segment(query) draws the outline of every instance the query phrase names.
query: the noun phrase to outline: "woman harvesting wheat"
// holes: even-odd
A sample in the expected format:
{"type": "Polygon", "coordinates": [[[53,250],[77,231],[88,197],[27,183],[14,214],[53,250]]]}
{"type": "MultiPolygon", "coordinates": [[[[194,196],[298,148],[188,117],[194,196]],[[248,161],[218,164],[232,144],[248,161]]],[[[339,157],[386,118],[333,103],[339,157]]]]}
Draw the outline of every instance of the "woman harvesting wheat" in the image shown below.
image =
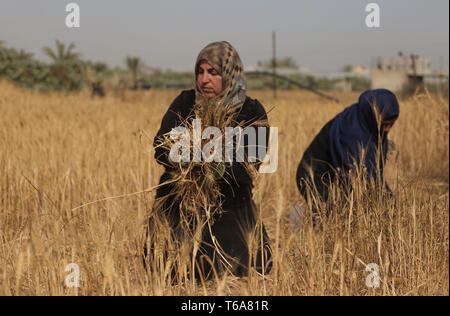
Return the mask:
{"type": "MultiPolygon", "coordinates": [[[[195,64],[196,89],[184,91],[175,99],[162,119],[161,126],[154,140],[155,158],[166,169],[161,178],[149,227],[150,247],[148,262],[161,259],[154,253],[158,233],[157,222],[169,227],[171,243],[180,244],[189,244],[188,248],[196,274],[206,278],[220,272],[227,271],[235,275],[245,275],[251,266],[260,273],[267,272],[270,267],[270,248],[266,231],[252,199],[253,179],[266,153],[269,130],[266,112],[259,102],[246,96],[246,84],[242,63],[236,50],[227,42],[215,42],[208,45],[200,52],[195,64]],[[213,141],[204,134],[200,138],[199,131],[208,129],[216,131],[213,141]],[[180,157],[179,152],[175,145],[182,135],[185,147],[180,157]],[[231,143],[229,137],[221,137],[231,129],[234,134],[231,143]],[[258,157],[249,154],[251,148],[258,150],[258,157]],[[229,155],[229,148],[233,149],[233,156],[229,155]],[[182,129],[178,135],[173,131],[182,129]]],[[[164,260],[170,259],[170,254],[164,251],[164,260]]]]}
{"type": "Polygon", "coordinates": [[[388,134],[399,115],[399,104],[396,97],[391,91],[385,89],[367,90],[360,95],[358,102],[348,107],[326,124],[305,151],[297,170],[296,181],[301,194],[309,201],[312,196],[317,196],[320,202],[327,202],[331,193],[332,184],[339,183],[339,187],[343,188],[345,192],[350,192],[352,185],[352,175],[360,174],[367,185],[376,184],[380,191],[393,195],[384,178],[384,168],[388,151],[388,134]]]}

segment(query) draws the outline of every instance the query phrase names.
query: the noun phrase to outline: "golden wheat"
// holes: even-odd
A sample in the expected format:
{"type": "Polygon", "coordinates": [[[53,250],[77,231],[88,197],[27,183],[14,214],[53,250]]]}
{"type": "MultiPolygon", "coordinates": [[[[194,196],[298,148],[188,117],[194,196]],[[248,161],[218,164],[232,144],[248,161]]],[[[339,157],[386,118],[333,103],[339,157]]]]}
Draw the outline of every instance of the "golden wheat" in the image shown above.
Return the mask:
{"type": "Polygon", "coordinates": [[[43,94],[17,88],[6,82],[0,82],[0,295],[434,295],[449,295],[449,177],[449,101],[425,95],[401,100],[401,115],[390,135],[397,148],[390,156],[387,167],[387,178],[397,197],[397,206],[389,206],[386,216],[378,202],[356,196],[353,202],[345,204],[324,221],[323,228],[314,228],[310,221],[295,233],[289,228],[288,211],[293,205],[303,203],[295,183],[296,168],[306,147],[323,125],[346,106],[357,100],[358,94],[340,94],[341,104],[325,101],[307,92],[292,91],[281,92],[275,101],[269,92],[248,92],[250,96],[258,98],[269,111],[269,124],[279,128],[279,160],[277,173],[258,175],[254,197],[269,234],[274,252],[274,265],[270,274],[265,277],[252,273],[246,278],[237,279],[227,275],[208,282],[187,282],[173,284],[162,269],[159,274],[148,274],[142,263],[142,252],[145,236],[145,225],[153,204],[154,192],[145,190],[157,185],[163,169],[154,161],[152,143],[161,119],[177,92],[152,91],[128,92],[119,100],[112,97],[94,99],[86,92],[71,95],[57,94],[43,94]],[[380,287],[372,288],[366,286],[366,265],[376,263],[380,269],[380,287]],[[80,266],[80,288],[66,287],[67,266],[70,262],[80,266]],[[78,206],[94,200],[141,191],[147,192],[98,202],[73,210],[78,206]]]}

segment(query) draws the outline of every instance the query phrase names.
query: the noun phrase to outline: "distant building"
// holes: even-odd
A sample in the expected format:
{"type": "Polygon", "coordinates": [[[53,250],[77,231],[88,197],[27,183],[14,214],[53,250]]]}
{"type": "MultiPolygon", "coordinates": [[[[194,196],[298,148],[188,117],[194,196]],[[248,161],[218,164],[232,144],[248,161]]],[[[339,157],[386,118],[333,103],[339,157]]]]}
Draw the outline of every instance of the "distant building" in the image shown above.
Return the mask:
{"type": "Polygon", "coordinates": [[[364,66],[359,65],[357,66],[352,66],[352,67],[349,72],[352,74],[366,75],[370,75],[371,71],[370,69],[364,66]]]}
{"type": "Polygon", "coordinates": [[[401,52],[398,57],[394,58],[378,59],[372,70],[372,89],[385,88],[397,92],[404,92],[408,93],[424,87],[424,77],[431,74],[431,62],[428,57],[417,55],[404,56],[401,52]]]}
{"type": "Polygon", "coordinates": [[[379,59],[377,60],[376,69],[381,71],[388,72],[400,72],[405,73],[412,76],[423,76],[427,75],[431,73],[431,62],[429,58],[424,56],[411,54],[410,56],[405,56],[401,54],[399,57],[393,58],[379,59]]]}

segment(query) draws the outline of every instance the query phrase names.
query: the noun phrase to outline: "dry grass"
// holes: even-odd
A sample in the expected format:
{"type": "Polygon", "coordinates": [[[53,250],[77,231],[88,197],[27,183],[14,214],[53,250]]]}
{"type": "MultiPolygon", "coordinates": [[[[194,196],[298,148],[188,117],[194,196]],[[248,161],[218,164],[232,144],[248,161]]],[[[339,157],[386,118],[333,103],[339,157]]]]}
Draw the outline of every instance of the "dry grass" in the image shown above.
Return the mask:
{"type": "Polygon", "coordinates": [[[71,210],[84,203],[106,197],[141,191],[158,184],[162,169],[153,159],[152,141],[165,111],[178,92],[151,91],[126,94],[120,101],[113,98],[91,99],[87,92],[78,95],[42,94],[18,89],[5,82],[0,82],[0,277],[0,295],[307,295],[449,295],[449,145],[449,101],[422,95],[401,102],[401,115],[391,133],[397,148],[388,163],[387,179],[397,196],[397,206],[388,206],[387,216],[382,214],[380,203],[355,196],[353,203],[347,203],[325,222],[322,230],[306,225],[295,235],[288,227],[288,212],[291,206],[302,202],[295,183],[295,172],[303,152],[322,125],[357,98],[357,94],[338,95],[344,102],[338,105],[305,92],[281,92],[275,102],[269,92],[248,93],[260,100],[267,109],[274,108],[269,114],[270,125],[279,127],[279,168],[275,174],[258,175],[254,196],[271,239],[275,260],[271,273],[265,278],[251,274],[248,278],[238,279],[228,276],[205,283],[186,282],[172,285],[164,278],[149,277],[143,267],[141,257],[146,219],[152,207],[154,194],[150,192],[96,203],[76,210],[71,210]],[[81,288],[65,287],[66,264],[77,263],[81,270],[81,288]],[[367,288],[365,281],[369,273],[364,268],[370,262],[380,266],[381,284],[379,288],[367,288]]]}

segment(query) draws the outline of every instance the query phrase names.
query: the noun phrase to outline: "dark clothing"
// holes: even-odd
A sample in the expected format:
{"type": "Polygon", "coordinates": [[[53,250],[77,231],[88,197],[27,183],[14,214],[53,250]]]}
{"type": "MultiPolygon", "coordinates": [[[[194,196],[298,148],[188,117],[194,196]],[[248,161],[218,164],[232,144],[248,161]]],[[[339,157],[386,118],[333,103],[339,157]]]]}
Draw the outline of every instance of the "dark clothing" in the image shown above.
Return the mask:
{"type": "Polygon", "coordinates": [[[381,121],[393,119],[399,117],[399,105],[396,97],[391,91],[384,89],[367,90],[361,94],[357,103],[350,106],[336,116],[331,127],[330,147],[332,159],[331,162],[336,169],[340,168],[345,171],[352,168],[354,161],[360,164],[360,148],[364,148],[366,152],[363,163],[367,170],[367,176],[378,182],[383,183],[383,169],[388,150],[388,140],[387,136],[379,126],[374,112],[374,108],[379,112],[381,121]],[[379,139],[381,144],[381,148],[379,148],[379,139]],[[376,165],[378,160],[379,166],[376,165]]]}
{"type": "MultiPolygon", "coordinates": [[[[224,196],[222,200],[222,214],[216,214],[211,228],[213,235],[227,256],[227,260],[233,262],[232,271],[238,275],[244,275],[249,264],[249,249],[245,239],[250,231],[254,230],[257,224],[255,204],[252,199],[253,182],[242,163],[233,162],[232,167],[227,164],[224,176],[218,182],[221,192],[224,196]]],[[[170,132],[172,128],[182,125],[183,121],[187,119],[191,120],[195,117],[194,110],[195,93],[193,89],[181,93],[173,102],[162,120],[161,126],[154,140],[155,158],[159,164],[163,165],[166,169],[160,179],[161,184],[171,179],[170,171],[173,166],[168,159],[169,152],[166,148],[158,147],[161,142],[161,136],[170,132]]],[[[224,270],[215,252],[209,229],[204,227],[202,237],[202,245],[197,257],[197,262],[201,267],[204,275],[211,275],[211,267],[207,260],[202,260],[202,256],[214,261],[214,268],[218,271],[224,270]]],[[[244,122],[243,127],[250,127],[255,121],[267,120],[267,115],[262,105],[256,100],[246,97],[245,103],[239,110],[235,121],[244,122]]],[[[180,203],[172,198],[168,198],[161,209],[156,211],[166,219],[173,231],[175,236],[182,236],[177,233],[180,229],[180,203]]],[[[266,256],[264,265],[268,266],[267,261],[270,257],[270,250],[268,236],[262,224],[263,247],[264,251],[259,247],[256,260],[256,267],[261,273],[261,256],[266,256]]],[[[167,184],[158,188],[156,195],[156,202],[160,198],[169,196],[173,188],[173,184],[167,184]]],[[[266,144],[268,145],[269,129],[266,126],[266,144]]],[[[256,167],[259,167],[260,162],[256,162],[256,167]]],[[[246,146],[253,145],[246,142],[246,146]]]]}
{"type": "MultiPolygon", "coordinates": [[[[170,132],[174,127],[179,126],[188,118],[192,118],[195,116],[194,112],[195,90],[186,90],[181,93],[173,102],[164,116],[162,120],[161,126],[154,140],[155,154],[155,158],[158,163],[162,165],[168,170],[173,167],[168,158],[169,153],[166,148],[157,146],[161,143],[161,136],[170,132]]],[[[264,108],[258,100],[246,97],[245,103],[239,111],[235,121],[240,122],[244,122],[243,128],[252,126],[256,121],[267,120],[267,116],[264,108]]],[[[252,180],[246,171],[242,163],[233,163],[232,170],[227,170],[226,176],[221,182],[224,190],[237,189],[245,185],[253,187],[252,180]],[[231,188],[227,182],[232,183],[231,188]]],[[[259,147],[265,147],[264,150],[267,151],[267,146],[269,138],[269,128],[266,126],[266,146],[259,145],[258,133],[256,133],[257,137],[256,141],[259,147]]],[[[258,161],[255,166],[260,167],[258,161]]],[[[157,193],[157,197],[164,196],[157,193]]],[[[245,144],[250,147],[253,144],[245,144]]]]}
{"type": "Polygon", "coordinates": [[[329,194],[329,187],[339,176],[339,185],[347,191],[349,182],[348,173],[353,168],[354,162],[363,164],[367,171],[367,178],[383,185],[389,195],[391,191],[383,179],[383,170],[387,155],[388,145],[388,137],[378,125],[374,110],[378,111],[381,116],[381,121],[397,118],[399,114],[399,104],[394,94],[386,89],[378,89],[376,90],[369,90],[361,94],[357,103],[348,107],[325,125],[306,150],[298,168],[296,177],[298,188],[303,196],[308,200],[308,184],[311,189],[316,189],[322,201],[327,203],[329,194]],[[360,161],[361,148],[365,149],[364,161],[360,161]],[[377,149],[379,139],[381,144],[381,150],[377,149]],[[312,169],[312,179],[308,170],[312,169]]]}
{"type": "Polygon", "coordinates": [[[326,124],[316,136],[304,153],[297,170],[296,179],[298,188],[302,195],[307,199],[307,192],[308,184],[310,185],[314,184],[322,201],[328,201],[328,188],[331,182],[333,182],[335,178],[335,172],[331,163],[332,159],[330,149],[330,130],[334,120],[334,119],[326,124]],[[312,169],[313,179],[311,179],[309,170],[312,169]]]}

